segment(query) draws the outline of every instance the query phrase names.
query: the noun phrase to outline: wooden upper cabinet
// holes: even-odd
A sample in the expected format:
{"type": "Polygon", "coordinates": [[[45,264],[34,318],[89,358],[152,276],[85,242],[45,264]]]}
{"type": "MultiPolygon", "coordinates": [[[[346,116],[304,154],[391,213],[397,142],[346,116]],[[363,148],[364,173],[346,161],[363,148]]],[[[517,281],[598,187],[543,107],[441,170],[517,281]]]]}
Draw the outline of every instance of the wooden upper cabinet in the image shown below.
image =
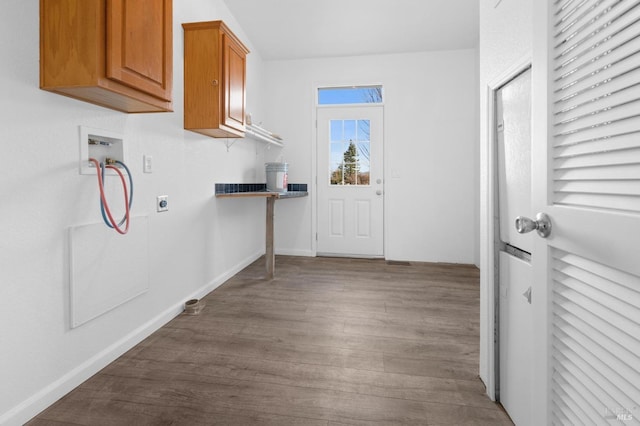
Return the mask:
{"type": "Polygon", "coordinates": [[[172,0],[40,0],[40,88],[124,112],[155,112],[172,111],[172,0]]]}
{"type": "Polygon", "coordinates": [[[209,136],[227,138],[244,136],[246,87],[246,55],[250,52],[222,21],[183,23],[184,35],[184,89],[185,105],[184,128],[209,136]]]}

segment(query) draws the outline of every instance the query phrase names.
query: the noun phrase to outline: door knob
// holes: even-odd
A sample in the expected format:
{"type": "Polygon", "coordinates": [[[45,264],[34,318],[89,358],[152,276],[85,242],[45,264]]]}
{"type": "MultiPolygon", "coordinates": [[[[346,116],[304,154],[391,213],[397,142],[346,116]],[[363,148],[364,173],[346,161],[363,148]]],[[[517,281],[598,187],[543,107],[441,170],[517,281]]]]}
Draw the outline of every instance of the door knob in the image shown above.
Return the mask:
{"type": "Polygon", "coordinates": [[[376,195],[382,195],[382,190],[376,190],[376,195]]]}
{"type": "Polygon", "coordinates": [[[543,238],[546,238],[550,235],[552,226],[550,219],[548,215],[544,213],[538,213],[536,216],[536,221],[526,217],[518,216],[515,220],[515,225],[517,232],[522,234],[530,232],[536,230],[539,235],[543,238]]]}

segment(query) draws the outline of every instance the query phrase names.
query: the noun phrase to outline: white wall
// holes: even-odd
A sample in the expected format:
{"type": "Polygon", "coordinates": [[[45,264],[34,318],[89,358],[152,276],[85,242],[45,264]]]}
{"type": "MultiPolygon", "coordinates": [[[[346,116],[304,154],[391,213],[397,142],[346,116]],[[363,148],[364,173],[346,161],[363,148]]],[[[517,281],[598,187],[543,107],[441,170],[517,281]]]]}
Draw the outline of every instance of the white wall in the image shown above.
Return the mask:
{"type": "Polygon", "coordinates": [[[480,377],[488,387],[489,394],[493,398],[493,379],[489,373],[494,361],[491,345],[493,341],[493,275],[494,271],[493,246],[493,222],[495,214],[492,199],[492,172],[494,152],[489,130],[490,116],[488,95],[490,91],[488,87],[496,83],[528,61],[532,53],[532,0],[503,0],[497,7],[495,1],[480,3],[480,145],[480,260],[481,282],[480,365],[480,377]]]}
{"type": "MultiPolygon", "coordinates": [[[[466,50],[288,61],[265,61],[268,107],[266,126],[284,136],[285,148],[269,150],[267,157],[273,160],[285,159],[289,164],[289,182],[313,184],[314,178],[315,138],[314,121],[315,91],[317,86],[383,84],[385,97],[385,179],[386,227],[385,254],[387,259],[414,261],[467,263],[478,264],[477,223],[478,130],[477,53],[474,49],[466,50]],[[392,178],[392,172],[398,172],[400,177],[392,178]]],[[[280,201],[276,208],[276,249],[278,253],[314,254],[315,219],[313,213],[314,193],[307,199],[280,201]]]]}
{"type": "MultiPolygon", "coordinates": [[[[0,29],[0,158],[2,162],[0,192],[0,424],[21,424],[177,314],[189,297],[200,297],[264,252],[264,200],[214,199],[214,182],[254,182],[264,162],[263,145],[249,140],[236,142],[228,152],[223,142],[183,130],[183,40],[181,22],[223,19],[251,49],[251,44],[220,0],[182,0],[174,2],[174,113],[129,115],[39,90],[39,0],[4,0],[0,29]],[[150,288],[147,293],[76,329],[69,328],[69,293],[66,232],[69,226],[101,222],[95,177],[78,175],[79,124],[124,133],[135,183],[134,215],[149,215],[150,288]],[[155,214],[155,196],[169,194],[169,213],[155,214]],[[154,173],[142,174],[142,154],[154,155],[154,173]]],[[[248,56],[248,107],[258,115],[262,113],[262,61],[255,51],[248,56]]]]}

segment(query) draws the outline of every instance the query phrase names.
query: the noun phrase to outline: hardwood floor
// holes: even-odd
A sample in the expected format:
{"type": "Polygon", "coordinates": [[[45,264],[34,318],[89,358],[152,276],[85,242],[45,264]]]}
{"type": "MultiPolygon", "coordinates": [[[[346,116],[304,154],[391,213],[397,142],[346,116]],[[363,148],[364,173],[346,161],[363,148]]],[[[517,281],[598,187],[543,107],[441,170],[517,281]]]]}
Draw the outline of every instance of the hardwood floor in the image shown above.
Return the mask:
{"type": "Polygon", "coordinates": [[[258,260],[203,299],[207,305],[198,316],[179,316],[32,420],[28,425],[320,425],[324,426],[405,424],[412,425],[512,425],[504,411],[485,396],[483,383],[477,378],[479,339],[479,300],[478,269],[468,266],[396,262],[356,259],[291,257],[277,256],[275,280],[264,280],[264,259],[258,260]]]}

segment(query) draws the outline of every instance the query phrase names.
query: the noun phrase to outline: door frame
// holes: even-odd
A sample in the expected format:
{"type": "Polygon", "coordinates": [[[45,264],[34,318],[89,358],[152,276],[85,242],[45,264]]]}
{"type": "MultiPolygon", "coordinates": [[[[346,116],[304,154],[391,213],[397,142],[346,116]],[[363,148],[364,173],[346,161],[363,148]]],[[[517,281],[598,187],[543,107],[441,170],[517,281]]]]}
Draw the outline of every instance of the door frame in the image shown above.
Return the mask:
{"type": "Polygon", "coordinates": [[[497,253],[497,246],[500,242],[499,229],[495,222],[498,212],[498,185],[497,181],[498,165],[497,157],[498,137],[495,126],[496,120],[496,92],[503,86],[523,72],[532,67],[532,55],[526,55],[514,63],[501,74],[489,82],[486,87],[487,99],[487,125],[488,141],[487,166],[488,170],[486,200],[487,213],[486,215],[487,243],[484,248],[488,258],[486,264],[492,266],[493,270],[486,274],[487,280],[487,296],[486,309],[483,313],[483,307],[481,303],[481,314],[485,319],[485,336],[487,348],[487,357],[486,362],[487,380],[486,387],[488,396],[495,402],[499,383],[499,318],[499,282],[496,270],[499,260],[497,253]]]}
{"type": "MultiPolygon", "coordinates": [[[[551,33],[551,2],[545,1],[533,8],[532,19],[533,25],[532,57],[536,66],[532,73],[532,121],[531,132],[532,144],[531,148],[532,168],[532,213],[545,211],[551,214],[547,209],[551,195],[549,191],[549,171],[546,167],[544,177],[535,168],[536,158],[543,158],[549,164],[550,147],[548,142],[553,139],[553,130],[550,125],[552,112],[549,104],[552,98],[551,71],[552,62],[550,57],[551,33]]],[[[537,302],[532,305],[534,326],[532,339],[534,347],[539,349],[543,356],[535,356],[533,364],[532,403],[534,409],[532,415],[532,424],[547,424],[550,418],[550,396],[551,372],[549,359],[551,342],[550,333],[551,320],[550,315],[551,286],[549,282],[550,249],[545,238],[534,238],[533,250],[538,254],[537,259],[532,258],[533,284],[544,283],[533,296],[537,302]]]]}
{"type": "MultiPolygon", "coordinates": [[[[311,108],[311,142],[311,160],[310,169],[312,173],[311,189],[315,195],[311,197],[311,251],[313,256],[317,258],[318,210],[318,184],[317,155],[318,151],[317,128],[318,108],[347,107],[366,107],[368,104],[350,104],[321,106],[318,102],[318,90],[321,88],[357,87],[362,86],[381,86],[383,91],[382,103],[370,104],[370,106],[382,107],[383,116],[382,121],[383,130],[382,134],[383,152],[382,166],[383,174],[383,196],[386,198],[388,187],[386,184],[386,176],[389,176],[385,159],[387,155],[387,148],[385,142],[387,136],[385,106],[385,84],[379,81],[373,82],[360,82],[356,83],[350,82],[314,82],[312,85],[312,94],[313,104],[311,108]]],[[[388,229],[386,218],[388,217],[388,203],[383,202],[383,258],[386,259],[386,245],[388,229]]]]}

